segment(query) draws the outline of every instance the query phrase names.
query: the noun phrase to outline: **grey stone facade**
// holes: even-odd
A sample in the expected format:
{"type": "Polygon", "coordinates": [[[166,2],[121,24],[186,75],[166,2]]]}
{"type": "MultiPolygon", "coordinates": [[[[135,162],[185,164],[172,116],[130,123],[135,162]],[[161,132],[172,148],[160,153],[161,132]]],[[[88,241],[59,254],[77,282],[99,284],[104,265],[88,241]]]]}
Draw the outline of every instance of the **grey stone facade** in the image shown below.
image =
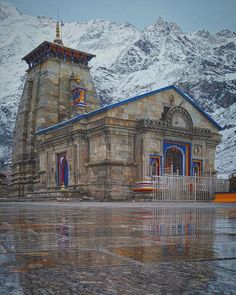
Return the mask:
{"type": "Polygon", "coordinates": [[[28,71],[27,79],[18,112],[14,136],[13,165],[14,172],[13,181],[16,195],[24,195],[31,192],[45,194],[66,189],[69,192],[83,192],[97,199],[106,200],[126,199],[133,195],[132,188],[135,182],[155,173],[161,174],[166,173],[169,168],[177,165],[177,172],[183,175],[192,175],[195,170],[202,175],[207,173],[214,172],[214,161],[215,149],[220,140],[218,132],[220,126],[210,118],[187,96],[175,87],[171,86],[111,105],[101,109],[93,84],[88,67],[81,64],[63,60],[57,57],[47,57],[39,63],[33,66],[28,71]],[[71,106],[69,102],[72,89],[79,75],[79,84],[87,90],[86,107],[82,109],[71,106]]]}

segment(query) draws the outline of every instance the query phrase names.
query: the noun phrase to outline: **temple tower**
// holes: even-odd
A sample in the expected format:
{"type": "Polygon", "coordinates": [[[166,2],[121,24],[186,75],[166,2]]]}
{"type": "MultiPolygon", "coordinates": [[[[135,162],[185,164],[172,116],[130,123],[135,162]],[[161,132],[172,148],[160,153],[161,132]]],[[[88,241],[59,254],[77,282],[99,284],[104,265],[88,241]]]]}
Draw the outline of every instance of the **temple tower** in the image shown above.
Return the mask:
{"type": "Polygon", "coordinates": [[[64,46],[60,36],[59,25],[57,22],[57,33],[54,42],[49,42],[45,41],[23,58],[29,66],[23,92],[21,97],[17,115],[13,137],[13,172],[12,179],[15,195],[22,196],[27,192],[33,192],[39,180],[39,176],[37,173],[39,162],[38,157],[38,153],[35,147],[35,132],[43,128],[45,128],[78,115],[92,111],[100,107],[100,102],[97,96],[92,79],[88,63],[95,55],[83,52],[64,46]]]}

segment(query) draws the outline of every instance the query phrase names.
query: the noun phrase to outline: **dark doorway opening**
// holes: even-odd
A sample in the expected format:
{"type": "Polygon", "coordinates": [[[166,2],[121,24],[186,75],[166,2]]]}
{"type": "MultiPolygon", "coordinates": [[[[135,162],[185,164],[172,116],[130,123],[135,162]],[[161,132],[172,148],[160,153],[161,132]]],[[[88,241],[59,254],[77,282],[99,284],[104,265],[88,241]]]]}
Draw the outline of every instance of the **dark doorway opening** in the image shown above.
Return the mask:
{"type": "Polygon", "coordinates": [[[174,147],[172,147],[168,149],[166,153],[166,159],[165,164],[166,162],[166,167],[165,167],[167,171],[170,171],[175,174],[183,175],[183,157],[182,152],[178,149],[174,147]]]}
{"type": "Polygon", "coordinates": [[[67,156],[65,151],[64,153],[58,154],[57,157],[56,177],[57,182],[57,186],[68,186],[68,162],[66,156],[67,156]]]}

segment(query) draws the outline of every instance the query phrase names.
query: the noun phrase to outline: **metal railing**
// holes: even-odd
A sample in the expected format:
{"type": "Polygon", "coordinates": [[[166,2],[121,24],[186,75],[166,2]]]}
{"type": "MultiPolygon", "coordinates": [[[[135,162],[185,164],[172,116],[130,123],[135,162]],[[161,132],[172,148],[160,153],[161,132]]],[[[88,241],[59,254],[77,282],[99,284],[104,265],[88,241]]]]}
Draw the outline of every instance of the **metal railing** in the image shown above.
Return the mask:
{"type": "Polygon", "coordinates": [[[162,176],[153,176],[153,192],[152,194],[153,200],[168,201],[211,201],[215,192],[228,191],[229,189],[229,181],[224,179],[219,179],[212,177],[186,176],[170,175],[166,175],[162,176]]]}

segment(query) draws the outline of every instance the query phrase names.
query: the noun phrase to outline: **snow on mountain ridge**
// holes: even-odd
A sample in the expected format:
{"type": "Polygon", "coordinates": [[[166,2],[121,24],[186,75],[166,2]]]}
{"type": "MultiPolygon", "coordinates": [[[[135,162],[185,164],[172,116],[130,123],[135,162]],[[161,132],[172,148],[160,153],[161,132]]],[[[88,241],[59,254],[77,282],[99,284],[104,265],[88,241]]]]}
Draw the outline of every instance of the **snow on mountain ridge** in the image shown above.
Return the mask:
{"type": "Polygon", "coordinates": [[[13,17],[17,17],[21,14],[17,8],[12,4],[8,2],[2,2],[1,0],[0,5],[0,21],[2,21],[8,18],[13,17]]]}
{"type": "Polygon", "coordinates": [[[236,102],[226,109],[219,109],[215,111],[214,116],[223,127],[223,129],[220,133],[222,134],[222,142],[218,146],[216,152],[216,168],[223,174],[227,175],[231,173],[236,170],[236,161],[235,163],[236,155],[236,102]]]}
{"type": "MultiPolygon", "coordinates": [[[[97,55],[90,63],[92,73],[99,96],[104,104],[116,101],[172,84],[179,86],[193,97],[197,98],[199,103],[207,110],[213,112],[219,107],[226,112],[228,107],[235,102],[236,92],[236,58],[235,54],[236,42],[236,33],[228,30],[223,30],[214,35],[204,30],[200,30],[193,33],[185,33],[174,23],[168,22],[159,17],[156,21],[141,32],[129,23],[120,24],[100,19],[87,22],[66,23],[62,30],[64,45],[95,54],[97,55]]],[[[45,17],[35,17],[24,15],[17,11],[14,6],[8,3],[0,2],[0,86],[1,90],[0,99],[0,121],[1,127],[0,132],[1,138],[0,149],[5,157],[10,155],[11,135],[17,107],[22,90],[25,72],[27,65],[20,59],[26,54],[45,40],[53,41],[55,34],[55,20],[45,17]]],[[[217,162],[227,171],[227,165],[223,165],[220,158],[224,158],[225,145],[221,144],[218,150],[217,162]]],[[[232,131],[231,136],[233,141],[236,136],[232,131]]],[[[230,142],[230,151],[234,148],[230,142]]],[[[227,120],[222,123],[227,126],[227,120]]],[[[236,116],[233,111],[231,116],[236,116]]],[[[226,132],[224,128],[222,135],[226,132]]]]}
{"type": "Polygon", "coordinates": [[[64,34],[66,43],[71,44],[71,36],[72,38],[74,47],[80,50],[92,52],[97,55],[95,60],[94,58],[90,65],[95,66],[95,67],[104,65],[108,66],[115,60],[117,56],[124,47],[129,45],[131,41],[137,39],[140,33],[135,27],[128,23],[122,24],[116,24],[116,23],[103,20],[95,20],[87,22],[77,23],[75,24],[79,29],[79,34],[73,30],[73,23],[69,24],[65,27],[64,34]],[[70,28],[68,32],[67,27],[70,28]]]}

